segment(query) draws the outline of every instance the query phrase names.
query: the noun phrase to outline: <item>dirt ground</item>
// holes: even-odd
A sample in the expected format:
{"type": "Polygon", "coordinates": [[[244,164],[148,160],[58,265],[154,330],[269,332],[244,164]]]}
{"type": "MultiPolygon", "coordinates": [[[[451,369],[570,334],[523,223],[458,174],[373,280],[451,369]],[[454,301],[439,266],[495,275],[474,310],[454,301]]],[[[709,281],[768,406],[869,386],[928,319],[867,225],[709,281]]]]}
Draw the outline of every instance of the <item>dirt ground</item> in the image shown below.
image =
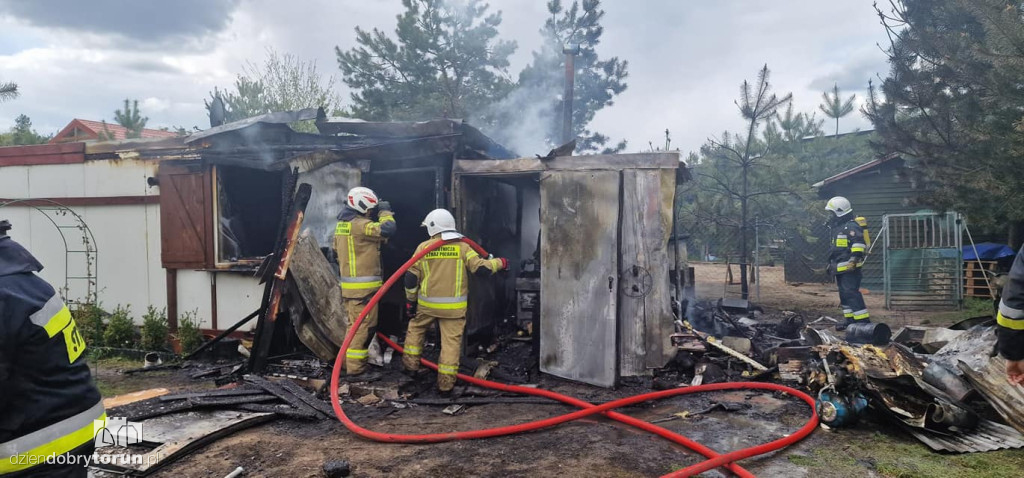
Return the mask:
{"type": "MultiPolygon", "coordinates": [[[[349,460],[355,477],[494,477],[517,476],[611,477],[657,476],[702,460],[696,454],[661,439],[603,418],[588,418],[533,433],[482,440],[423,445],[382,444],[358,438],[336,421],[309,422],[281,419],[227,436],[151,475],[161,477],[223,477],[241,465],[253,477],[318,477],[326,460],[349,460]]],[[[825,475],[837,477],[883,476],[893,477],[982,476],[1017,477],[1024,466],[1024,450],[964,455],[938,455],[888,424],[870,419],[858,427],[834,432],[819,430],[795,446],[741,463],[755,475],[795,477],[825,475]]],[[[705,409],[715,402],[739,404],[739,411],[714,411],[702,416],[659,423],[722,452],[774,440],[798,429],[811,412],[804,403],[789,397],[757,392],[734,391],[687,395],[620,410],[629,415],[648,421],[705,409]]],[[[520,423],[571,412],[573,408],[561,405],[497,404],[471,406],[457,416],[443,415],[441,406],[417,406],[403,409],[345,404],[345,410],[358,424],[376,431],[403,433],[451,432],[520,423]]],[[[592,401],[614,399],[651,390],[643,385],[611,391],[543,376],[538,385],[592,401]]],[[[157,386],[171,388],[209,388],[209,381],[190,381],[185,370],[154,377],[144,374],[119,377],[117,387],[137,390],[157,386]]],[[[100,383],[114,377],[123,364],[98,363],[100,383]]],[[[717,471],[706,476],[722,476],[717,471]]]]}
{"type": "MultiPolygon", "coordinates": [[[[835,284],[806,283],[789,284],[784,281],[784,266],[761,266],[760,271],[760,284],[751,284],[749,292],[752,301],[767,308],[798,311],[837,318],[842,317],[835,284]]],[[[951,323],[957,319],[970,317],[970,311],[893,311],[885,309],[885,297],[881,291],[862,289],[867,307],[873,320],[886,322],[892,329],[907,325],[951,323]]],[[[732,272],[735,284],[727,284],[728,271],[726,264],[706,263],[691,263],[695,270],[697,298],[708,299],[723,297],[740,298],[739,269],[737,265],[732,265],[732,272]]],[[[812,320],[818,317],[807,317],[812,320]]]]}

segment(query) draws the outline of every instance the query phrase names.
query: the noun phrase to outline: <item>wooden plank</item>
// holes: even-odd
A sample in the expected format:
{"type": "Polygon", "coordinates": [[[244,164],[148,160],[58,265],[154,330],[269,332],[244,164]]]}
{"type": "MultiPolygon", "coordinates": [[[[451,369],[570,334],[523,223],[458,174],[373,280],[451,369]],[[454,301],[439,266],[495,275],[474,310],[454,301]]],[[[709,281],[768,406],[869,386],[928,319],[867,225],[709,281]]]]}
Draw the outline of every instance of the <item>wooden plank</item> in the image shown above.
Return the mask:
{"type": "Polygon", "coordinates": [[[620,175],[616,171],[551,171],[541,175],[541,261],[542,265],[541,284],[540,365],[541,371],[560,377],[606,387],[614,386],[617,376],[617,312],[618,238],[620,175]]]}
{"type": "Polygon", "coordinates": [[[247,381],[256,385],[295,408],[306,413],[318,414],[317,410],[312,407],[277,383],[273,383],[266,379],[257,375],[247,375],[243,377],[247,381]]]}
{"type": "Polygon", "coordinates": [[[105,409],[108,409],[156,397],[164,396],[169,393],[169,390],[165,388],[153,388],[115,396],[116,397],[107,398],[103,400],[103,405],[105,409]]]}
{"type": "Polygon", "coordinates": [[[557,170],[604,170],[619,171],[627,169],[674,169],[685,166],[680,162],[678,153],[638,153],[636,154],[625,154],[570,156],[557,157],[550,160],[544,160],[536,158],[522,158],[506,160],[456,160],[453,164],[453,174],[511,174],[557,170]]]}
{"type": "MultiPolygon", "coordinates": [[[[320,335],[334,345],[333,349],[335,353],[342,343],[347,332],[347,321],[342,299],[341,291],[331,265],[320,250],[316,239],[311,236],[305,235],[298,240],[289,265],[290,277],[293,279],[306,308],[320,335]]],[[[332,360],[336,357],[332,356],[326,360],[332,360]]]]}
{"type": "Polygon", "coordinates": [[[0,147],[0,167],[59,164],[70,164],[81,163],[85,161],[85,144],[80,142],[75,143],[32,145],[5,147],[0,147]]]}
{"type": "MultiPolygon", "coordinates": [[[[619,295],[618,299],[620,376],[634,376],[644,374],[650,369],[663,367],[674,355],[675,350],[669,337],[674,331],[671,311],[666,226],[662,218],[665,207],[661,184],[661,173],[656,170],[629,169],[622,172],[622,207],[624,212],[620,225],[619,295]]],[[[671,200],[667,206],[671,210],[671,200]]]]}
{"type": "Polygon", "coordinates": [[[313,394],[307,391],[290,379],[284,379],[277,382],[283,388],[307,405],[329,418],[335,418],[335,414],[331,404],[319,399],[313,394]]]}
{"type": "Polygon", "coordinates": [[[88,159],[94,159],[90,156],[105,156],[117,153],[126,153],[133,154],[143,151],[151,152],[165,150],[172,154],[183,154],[186,148],[184,136],[180,137],[150,138],[132,138],[116,141],[111,141],[80,143],[84,145],[84,153],[88,159]]]}
{"type": "Polygon", "coordinates": [[[294,329],[300,341],[321,360],[328,361],[335,359],[339,349],[327,336],[313,320],[306,307],[293,278],[289,276],[284,282],[284,296],[281,301],[285,306],[294,329]]]}

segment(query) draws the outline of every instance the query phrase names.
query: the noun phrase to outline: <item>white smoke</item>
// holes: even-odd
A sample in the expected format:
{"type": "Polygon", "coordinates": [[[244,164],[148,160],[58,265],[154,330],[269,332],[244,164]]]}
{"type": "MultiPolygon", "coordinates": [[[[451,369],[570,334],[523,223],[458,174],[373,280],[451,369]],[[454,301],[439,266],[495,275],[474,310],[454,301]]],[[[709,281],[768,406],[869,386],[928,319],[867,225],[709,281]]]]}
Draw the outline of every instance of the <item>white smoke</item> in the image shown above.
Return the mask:
{"type": "Polygon", "coordinates": [[[556,73],[553,78],[536,85],[526,86],[518,86],[504,98],[490,107],[487,116],[489,120],[483,123],[488,125],[483,128],[486,134],[500,144],[510,149],[522,157],[531,157],[535,154],[544,155],[556,145],[557,138],[552,138],[552,127],[561,115],[561,83],[556,73]]]}

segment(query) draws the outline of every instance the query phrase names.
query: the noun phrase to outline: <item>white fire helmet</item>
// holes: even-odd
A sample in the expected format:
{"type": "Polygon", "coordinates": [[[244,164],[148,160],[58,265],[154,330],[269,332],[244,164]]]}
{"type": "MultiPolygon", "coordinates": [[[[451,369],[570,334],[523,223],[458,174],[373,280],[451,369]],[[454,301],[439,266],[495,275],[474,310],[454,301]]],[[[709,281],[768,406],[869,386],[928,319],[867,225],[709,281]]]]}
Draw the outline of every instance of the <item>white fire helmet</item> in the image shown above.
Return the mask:
{"type": "Polygon", "coordinates": [[[845,197],[837,196],[830,199],[826,205],[825,209],[834,213],[838,217],[844,216],[852,211],[852,205],[845,197]]]}
{"type": "Polygon", "coordinates": [[[378,202],[378,199],[376,195],[371,189],[364,187],[355,187],[350,190],[347,195],[347,205],[351,208],[361,213],[365,213],[376,206],[378,202]]]}
{"type": "Polygon", "coordinates": [[[456,239],[463,236],[456,231],[455,219],[452,214],[446,209],[436,209],[428,213],[421,225],[427,228],[428,235],[432,236],[440,234],[444,240],[456,239]]]}

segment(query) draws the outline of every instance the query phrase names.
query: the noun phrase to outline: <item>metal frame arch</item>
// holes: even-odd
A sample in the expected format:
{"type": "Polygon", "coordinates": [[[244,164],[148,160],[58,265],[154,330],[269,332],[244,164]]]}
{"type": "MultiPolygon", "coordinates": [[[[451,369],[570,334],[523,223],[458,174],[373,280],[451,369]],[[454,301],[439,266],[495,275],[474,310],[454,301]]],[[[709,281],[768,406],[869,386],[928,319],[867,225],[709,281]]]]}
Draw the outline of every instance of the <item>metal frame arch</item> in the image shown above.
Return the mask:
{"type": "Polygon", "coordinates": [[[42,214],[54,227],[58,232],[64,245],[65,257],[65,275],[63,291],[65,296],[70,293],[70,275],[69,271],[70,255],[74,253],[86,253],[86,276],[78,278],[87,281],[85,302],[64,297],[65,301],[71,303],[95,303],[98,299],[98,249],[94,234],[84,218],[73,209],[56,201],[49,199],[33,199],[23,198],[0,203],[0,209],[10,206],[17,206],[21,203],[32,202],[43,202],[51,204],[46,206],[30,205],[21,205],[21,207],[29,207],[42,214]],[[69,226],[60,226],[51,215],[51,212],[65,216],[70,214],[77,224],[71,227],[77,228],[81,233],[84,250],[80,251],[69,250],[68,239],[64,232],[69,226]]]}

